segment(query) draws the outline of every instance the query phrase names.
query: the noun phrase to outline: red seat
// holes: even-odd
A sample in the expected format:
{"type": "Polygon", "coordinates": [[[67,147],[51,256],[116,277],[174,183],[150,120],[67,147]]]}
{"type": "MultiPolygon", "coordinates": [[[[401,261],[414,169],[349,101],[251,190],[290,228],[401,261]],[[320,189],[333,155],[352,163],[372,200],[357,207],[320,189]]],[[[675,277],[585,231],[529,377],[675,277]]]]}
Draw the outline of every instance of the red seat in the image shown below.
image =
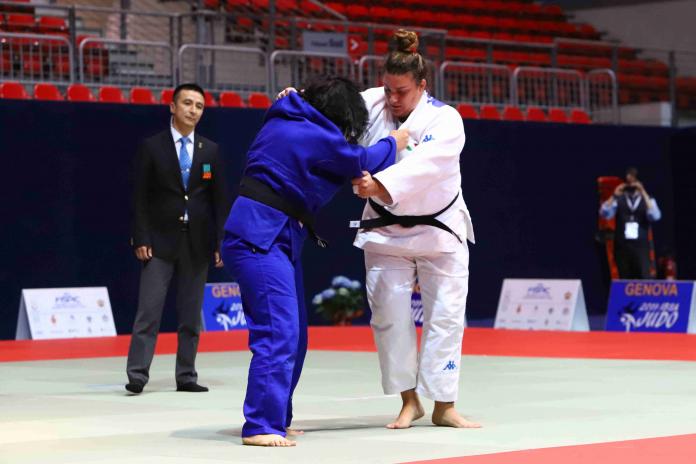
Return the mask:
{"type": "Polygon", "coordinates": [[[58,101],[62,101],[65,99],[61,94],[56,86],[52,84],[46,83],[37,83],[34,87],[34,98],[37,100],[58,101]]]}
{"type": "Polygon", "coordinates": [[[210,92],[206,91],[205,92],[205,106],[210,107],[214,107],[218,106],[218,104],[214,97],[210,92]]]}
{"type": "Polygon", "coordinates": [[[110,103],[128,103],[124,97],[120,88],[112,86],[104,86],[99,89],[98,98],[99,102],[110,103]]]}
{"type": "Polygon", "coordinates": [[[11,32],[31,32],[35,30],[36,25],[36,21],[35,17],[31,14],[7,14],[6,24],[7,30],[11,32]]]}
{"type": "Polygon", "coordinates": [[[524,116],[522,112],[519,107],[513,106],[506,106],[503,111],[503,119],[510,121],[524,121],[524,116]]]}
{"type": "Polygon", "coordinates": [[[173,97],[174,89],[165,89],[161,91],[160,98],[160,103],[168,105],[172,102],[173,97]]]}
{"type": "Polygon", "coordinates": [[[84,69],[85,75],[93,79],[100,79],[104,77],[107,73],[107,66],[104,61],[101,57],[86,56],[84,65],[84,69]]]}
{"type": "Polygon", "coordinates": [[[24,56],[22,63],[22,68],[25,76],[30,77],[38,77],[42,75],[43,71],[43,61],[40,56],[34,55],[30,55],[28,56],[24,56]]]}
{"type": "Polygon", "coordinates": [[[139,104],[157,104],[157,101],[154,97],[150,89],[141,87],[133,87],[130,92],[130,103],[139,104]]]}
{"type": "Polygon", "coordinates": [[[466,104],[460,104],[457,106],[457,110],[461,116],[465,119],[478,119],[479,116],[476,110],[472,105],[466,104]]]}
{"type": "Polygon", "coordinates": [[[580,124],[591,124],[591,118],[584,109],[579,108],[575,108],[571,110],[570,118],[570,122],[580,124]]]}
{"type": "Polygon", "coordinates": [[[19,99],[23,100],[30,99],[29,95],[26,91],[23,85],[17,82],[4,82],[0,84],[0,98],[11,99],[19,99]]]}
{"type": "Polygon", "coordinates": [[[496,106],[492,105],[482,105],[480,109],[480,119],[496,120],[500,120],[500,114],[496,106]]]}
{"type": "MultiPolygon", "coordinates": [[[[78,35],[76,39],[78,50],[83,42],[89,39],[95,39],[99,37],[92,35],[78,35]]],[[[95,48],[99,49],[103,48],[103,43],[99,42],[91,42],[91,41],[84,45],[84,49],[90,49],[95,48]]]]}
{"type": "Polygon", "coordinates": [[[229,91],[231,92],[222,92],[219,96],[219,103],[221,107],[235,107],[239,108],[245,106],[241,96],[235,92],[229,91]]]}
{"type": "Polygon", "coordinates": [[[82,84],[71,84],[67,90],[67,100],[73,102],[94,102],[95,99],[89,88],[82,84]]]}
{"type": "Polygon", "coordinates": [[[40,18],[38,24],[38,28],[39,32],[44,33],[59,33],[66,32],[68,28],[66,24],[65,19],[60,17],[55,17],[45,16],[40,18]]]}
{"type": "Polygon", "coordinates": [[[12,69],[12,62],[9,53],[2,53],[0,56],[0,73],[3,74],[9,74],[12,69]]]}
{"type": "Polygon", "coordinates": [[[526,111],[526,121],[542,122],[546,122],[547,119],[546,115],[542,109],[538,107],[528,107],[526,111]]]}
{"type": "Polygon", "coordinates": [[[51,72],[56,75],[63,77],[69,77],[71,69],[71,64],[68,55],[59,55],[61,54],[52,56],[51,65],[51,72]]]}
{"type": "Polygon", "coordinates": [[[260,93],[250,93],[248,100],[248,106],[251,108],[260,108],[264,109],[270,107],[272,103],[270,99],[266,94],[260,93]]]}
{"type": "Polygon", "coordinates": [[[567,115],[564,109],[560,108],[549,108],[548,118],[550,122],[563,123],[567,123],[568,121],[567,115]]]}
{"type": "Polygon", "coordinates": [[[528,106],[527,109],[527,121],[542,122],[546,122],[546,113],[540,108],[536,106],[528,106]]]}

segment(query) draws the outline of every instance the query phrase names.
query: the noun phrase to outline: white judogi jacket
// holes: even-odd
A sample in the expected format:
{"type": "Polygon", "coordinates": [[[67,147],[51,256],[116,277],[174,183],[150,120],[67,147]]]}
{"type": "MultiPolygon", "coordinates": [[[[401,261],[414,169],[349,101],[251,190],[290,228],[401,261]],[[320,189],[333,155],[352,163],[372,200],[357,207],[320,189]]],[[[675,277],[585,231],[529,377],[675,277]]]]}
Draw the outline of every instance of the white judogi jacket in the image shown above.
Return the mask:
{"type": "MultiPolygon", "coordinates": [[[[384,185],[394,202],[385,208],[396,215],[429,215],[442,210],[459,194],[455,204],[436,218],[452,229],[463,240],[474,242],[473,228],[469,212],[462,197],[459,159],[465,140],[462,118],[456,110],[435,99],[424,92],[417,106],[402,125],[392,116],[385,104],[385,96],[383,86],[362,92],[369,114],[369,124],[366,134],[360,142],[369,147],[394,129],[409,129],[411,140],[408,147],[397,154],[397,163],[373,176],[384,185]]],[[[462,245],[451,233],[429,225],[418,225],[411,228],[394,225],[358,232],[354,245],[367,251],[402,256],[426,255],[441,252],[453,252],[462,245]]],[[[366,219],[379,217],[367,202],[361,218],[366,219]]]]}

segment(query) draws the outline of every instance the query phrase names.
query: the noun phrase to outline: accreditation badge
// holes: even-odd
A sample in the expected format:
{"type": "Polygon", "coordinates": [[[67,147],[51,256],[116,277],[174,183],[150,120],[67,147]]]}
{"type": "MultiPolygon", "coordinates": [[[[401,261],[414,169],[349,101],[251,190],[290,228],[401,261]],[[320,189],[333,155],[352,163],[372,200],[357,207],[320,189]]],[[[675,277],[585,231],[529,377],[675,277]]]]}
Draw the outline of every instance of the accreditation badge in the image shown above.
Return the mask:
{"type": "Polygon", "coordinates": [[[209,163],[204,163],[202,166],[202,179],[205,180],[210,180],[212,179],[212,175],[211,166],[209,163]]]}
{"type": "Polygon", "coordinates": [[[636,222],[630,221],[632,222],[626,222],[625,225],[624,235],[626,240],[637,240],[639,236],[639,224],[636,222]]]}

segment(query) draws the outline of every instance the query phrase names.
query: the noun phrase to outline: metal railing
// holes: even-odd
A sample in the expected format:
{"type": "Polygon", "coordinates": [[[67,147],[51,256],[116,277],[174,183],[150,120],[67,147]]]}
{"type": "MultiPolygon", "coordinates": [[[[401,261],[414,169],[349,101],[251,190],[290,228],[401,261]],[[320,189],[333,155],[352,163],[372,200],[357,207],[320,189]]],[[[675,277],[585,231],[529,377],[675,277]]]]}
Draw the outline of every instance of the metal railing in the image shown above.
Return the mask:
{"type": "Polygon", "coordinates": [[[511,71],[509,66],[493,64],[446,61],[440,65],[439,74],[441,93],[440,98],[444,101],[450,103],[454,102],[461,103],[506,105],[512,103],[511,71]]]}
{"type": "Polygon", "coordinates": [[[168,42],[159,42],[97,38],[88,38],[83,40],[79,47],[79,65],[81,82],[86,84],[95,83],[123,86],[146,86],[160,88],[169,87],[175,85],[175,60],[172,48],[168,42]],[[164,50],[163,55],[154,51],[159,49],[164,50]]]}
{"type": "MultiPolygon", "coordinates": [[[[179,59],[175,52],[186,44],[214,46],[254,46],[266,54],[266,63],[275,50],[303,48],[302,31],[309,30],[343,33],[350,45],[346,53],[356,62],[359,79],[366,85],[380,85],[378,59],[384,52],[385,42],[393,30],[404,25],[350,21],[319,5],[316,0],[305,0],[303,5],[313,6],[319,13],[311,13],[314,17],[301,17],[286,14],[271,0],[267,9],[251,8],[247,12],[238,9],[217,12],[204,10],[182,13],[158,12],[84,6],[32,5],[38,16],[46,14],[65,18],[67,28],[60,36],[29,33],[33,40],[43,42],[60,41],[60,47],[30,46],[13,48],[0,43],[0,78],[16,80],[28,84],[39,82],[69,83],[82,77],[88,83],[110,83],[126,87],[130,85],[151,85],[157,87],[174,84],[178,74],[171,70],[179,59]],[[125,48],[113,42],[104,47],[106,51],[101,57],[96,50],[84,49],[77,37],[91,34],[112,41],[127,41],[168,44],[169,50],[148,55],[139,51],[135,66],[128,66],[127,54],[120,53],[125,48]]],[[[461,97],[452,88],[478,87],[480,98],[488,94],[494,103],[505,99],[501,87],[489,78],[457,76],[456,67],[444,68],[456,82],[441,77],[440,67],[446,57],[467,62],[507,63],[533,67],[539,65],[588,71],[599,68],[611,69],[614,74],[618,104],[647,101],[668,102],[672,107],[672,125],[678,124],[678,109],[694,112],[696,106],[696,53],[673,50],[656,50],[629,48],[613,42],[558,38],[549,44],[529,43],[454,36],[444,29],[408,27],[419,33],[422,53],[435,59],[435,71],[429,79],[431,93],[445,100],[461,97]]],[[[250,72],[245,63],[241,66],[226,65],[227,59],[213,59],[206,65],[207,55],[230,53],[198,50],[193,54],[198,63],[193,73],[185,55],[182,66],[185,73],[205,78],[215,91],[240,85],[243,92],[250,72]],[[217,71],[226,67],[244,75],[222,77],[217,71]]],[[[312,71],[311,67],[276,63],[274,78],[298,81],[312,71]]],[[[262,82],[273,94],[270,65],[261,66],[262,58],[258,58],[256,82],[262,82]]],[[[555,94],[560,101],[569,90],[554,83],[546,96],[555,94]]],[[[598,92],[594,102],[589,81],[585,90],[590,108],[603,99],[598,92]]],[[[27,6],[0,0],[0,6],[23,7],[27,6]]],[[[96,47],[93,37],[87,41],[96,47]]],[[[304,60],[294,56],[296,63],[304,60]]]]}
{"type": "Polygon", "coordinates": [[[618,104],[618,87],[616,75],[611,69],[597,69],[591,71],[586,74],[585,81],[587,101],[587,109],[592,117],[593,121],[600,122],[605,122],[620,123],[620,114],[618,104]]]}
{"type": "Polygon", "coordinates": [[[57,35],[0,32],[0,78],[14,80],[30,84],[41,82],[47,82],[57,84],[62,84],[74,81],[74,62],[73,49],[69,41],[65,36],[57,35]]]}
{"type": "Polygon", "coordinates": [[[268,74],[268,55],[259,48],[235,46],[184,44],[178,50],[178,83],[195,81],[210,91],[226,91],[230,90],[245,94],[252,92],[258,92],[269,93],[269,85],[266,78],[268,74]],[[264,76],[260,83],[259,76],[264,76]]]}
{"type": "Polygon", "coordinates": [[[583,75],[579,71],[553,68],[529,67],[518,67],[512,74],[512,103],[517,106],[536,106],[544,108],[587,108],[583,75]]]}
{"type": "Polygon", "coordinates": [[[355,75],[353,60],[346,54],[292,51],[288,50],[278,50],[270,54],[269,63],[269,85],[271,96],[289,86],[299,86],[313,76],[320,74],[329,74],[347,77],[352,79],[355,75]]]}

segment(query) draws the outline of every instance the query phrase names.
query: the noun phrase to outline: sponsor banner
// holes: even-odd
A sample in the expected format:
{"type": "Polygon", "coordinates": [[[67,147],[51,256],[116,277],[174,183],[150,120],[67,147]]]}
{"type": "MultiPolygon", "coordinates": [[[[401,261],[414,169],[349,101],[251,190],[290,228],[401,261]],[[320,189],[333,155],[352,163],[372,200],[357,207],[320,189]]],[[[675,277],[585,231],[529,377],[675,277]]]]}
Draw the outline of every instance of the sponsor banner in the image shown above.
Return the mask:
{"type": "Polygon", "coordinates": [[[21,294],[16,334],[16,340],[29,339],[55,339],[85,337],[92,337],[115,336],[116,332],[108,292],[106,287],[84,287],[76,288],[23,289],[21,294]]]}
{"type": "Polygon", "coordinates": [[[247,326],[242,306],[240,290],[237,283],[210,283],[205,286],[202,313],[203,329],[206,331],[225,331],[242,329],[246,329],[247,326]]]}
{"type": "Polygon", "coordinates": [[[347,35],[341,33],[325,32],[303,31],[303,50],[311,52],[320,52],[329,53],[346,54],[348,46],[347,43],[347,35]]]}
{"type": "Polygon", "coordinates": [[[494,327],[506,329],[554,330],[573,331],[589,331],[589,324],[581,280],[523,279],[505,279],[501,291],[494,327]]]}
{"type": "Polygon", "coordinates": [[[640,332],[669,332],[694,333],[696,323],[694,282],[678,281],[636,280],[617,280],[612,282],[606,318],[606,330],[611,331],[640,332]]]}

